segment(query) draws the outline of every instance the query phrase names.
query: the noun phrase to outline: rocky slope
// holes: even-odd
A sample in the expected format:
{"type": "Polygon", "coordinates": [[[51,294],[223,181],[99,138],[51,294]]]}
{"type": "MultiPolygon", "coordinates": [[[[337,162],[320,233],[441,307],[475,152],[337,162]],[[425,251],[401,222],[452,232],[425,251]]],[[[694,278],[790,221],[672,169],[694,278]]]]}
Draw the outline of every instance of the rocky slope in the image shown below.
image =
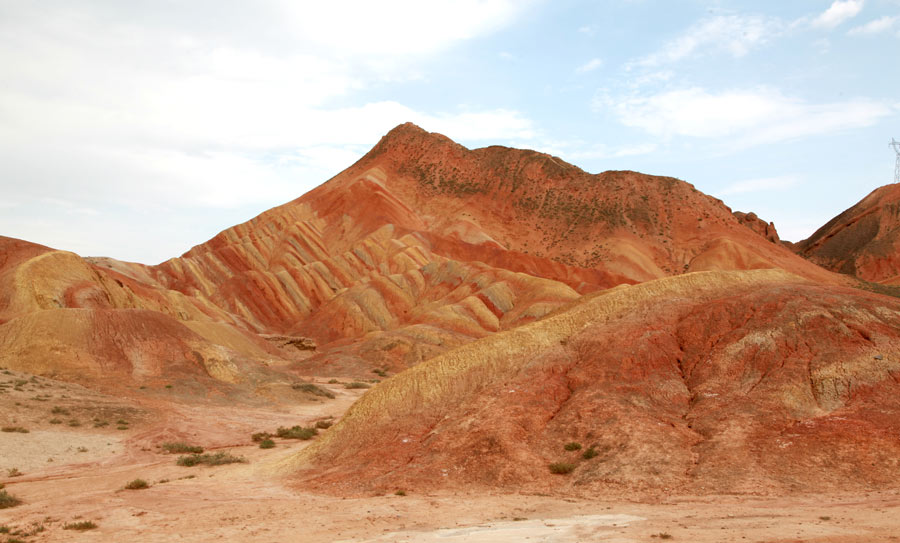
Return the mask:
{"type": "Polygon", "coordinates": [[[380,384],[357,402],[334,429],[284,467],[301,470],[304,484],[341,492],[478,486],[544,492],[628,494],[635,492],[744,493],[867,489],[893,486],[900,463],[900,301],[850,288],[823,286],[777,270],[745,272],[704,272],[653,281],[589,296],[543,320],[466,345],[425,362],[380,384]],[[569,464],[570,474],[553,474],[550,465],[569,464]],[[579,443],[580,450],[566,451],[566,443],[579,443]]]}
{"type": "Polygon", "coordinates": [[[824,225],[809,238],[796,244],[796,251],[801,255],[830,270],[855,276],[868,281],[900,285],[900,185],[895,184],[879,187],[859,202],[824,225]]]}

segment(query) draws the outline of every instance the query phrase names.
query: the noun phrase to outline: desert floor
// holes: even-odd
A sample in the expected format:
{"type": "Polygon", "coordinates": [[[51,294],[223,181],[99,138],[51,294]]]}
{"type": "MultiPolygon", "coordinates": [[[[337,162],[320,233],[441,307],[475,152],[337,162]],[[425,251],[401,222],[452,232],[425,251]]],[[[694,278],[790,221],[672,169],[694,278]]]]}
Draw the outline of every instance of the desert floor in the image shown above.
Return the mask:
{"type": "Polygon", "coordinates": [[[262,450],[249,438],[252,433],[340,416],[363,391],[328,385],[337,398],[289,405],[237,405],[221,399],[204,403],[188,402],[177,386],[135,391],[132,397],[109,396],[75,385],[13,372],[0,372],[0,422],[5,427],[24,427],[28,432],[0,432],[0,481],[8,493],[24,501],[20,506],[0,510],[0,526],[9,529],[0,541],[124,541],[409,542],[603,542],[672,541],[864,542],[900,540],[900,491],[850,495],[771,497],[720,496],[677,497],[649,503],[483,492],[387,495],[347,498],[310,494],[271,470],[271,465],[303,448],[308,442],[276,439],[276,448],[262,450]],[[177,455],[165,454],[157,445],[170,440],[202,445],[210,452],[225,451],[247,458],[247,462],[212,467],[176,465],[177,455]],[[64,529],[65,524],[92,520],[98,527],[87,531],[64,529]],[[124,490],[125,484],[140,477],[151,485],[144,490],[124,490]]]}

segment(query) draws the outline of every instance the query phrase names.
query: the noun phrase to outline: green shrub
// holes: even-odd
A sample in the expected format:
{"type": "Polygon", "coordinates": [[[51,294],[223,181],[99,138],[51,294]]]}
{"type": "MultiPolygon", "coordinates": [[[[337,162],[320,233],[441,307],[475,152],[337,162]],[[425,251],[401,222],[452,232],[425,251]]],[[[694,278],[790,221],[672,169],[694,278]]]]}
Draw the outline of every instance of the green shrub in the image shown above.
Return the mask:
{"type": "Polygon", "coordinates": [[[172,454],[172,453],[187,454],[185,453],[200,454],[205,450],[201,447],[192,445],[182,442],[164,442],[161,446],[166,452],[172,454]]]}
{"type": "Polygon", "coordinates": [[[63,529],[68,530],[84,531],[94,529],[98,527],[98,525],[91,521],[80,521],[78,522],[70,523],[66,523],[63,527],[63,529]]]}
{"type": "Polygon", "coordinates": [[[405,490],[400,489],[395,492],[395,495],[400,496],[406,496],[407,494],[405,490]]]}
{"type": "Polygon", "coordinates": [[[129,490],[133,490],[146,489],[150,486],[148,482],[142,479],[138,478],[131,481],[126,484],[124,488],[129,490]]]}
{"type": "Polygon", "coordinates": [[[260,441],[259,446],[262,449],[270,449],[275,447],[275,443],[273,440],[269,439],[264,439],[260,441]]]}
{"type": "Polygon", "coordinates": [[[326,429],[330,428],[333,424],[333,420],[321,420],[316,422],[315,427],[318,429],[326,429]]]}
{"type": "Polygon", "coordinates": [[[585,450],[581,457],[585,459],[586,460],[588,460],[598,456],[599,453],[597,451],[594,447],[590,447],[586,450],[585,450]]]}
{"type": "Polygon", "coordinates": [[[21,504],[21,500],[11,495],[5,490],[0,490],[0,509],[4,509],[14,507],[21,504]]]}
{"type": "Polygon", "coordinates": [[[583,447],[580,443],[576,442],[569,442],[564,445],[564,449],[567,451],[574,451],[579,450],[583,447]]]}
{"type": "Polygon", "coordinates": [[[371,388],[370,384],[354,381],[355,382],[345,383],[344,385],[345,389],[366,389],[371,388]]]}
{"type": "Polygon", "coordinates": [[[251,438],[253,442],[261,442],[268,439],[272,437],[272,434],[265,432],[259,432],[252,434],[251,438]]]}
{"type": "Polygon", "coordinates": [[[317,396],[326,397],[332,399],[336,396],[331,392],[312,383],[297,383],[291,386],[295,390],[311,394],[317,396]]]}
{"type": "Polygon", "coordinates": [[[333,378],[328,381],[328,384],[337,384],[340,382],[336,379],[333,378]]]}
{"type": "Polygon", "coordinates": [[[294,426],[290,428],[279,427],[276,432],[277,437],[288,439],[308,440],[318,434],[318,430],[313,427],[308,427],[294,426]]]}
{"type": "Polygon", "coordinates": [[[572,472],[575,468],[575,464],[566,462],[558,462],[549,464],[549,468],[551,473],[558,474],[568,474],[572,472]]]}
{"type": "Polygon", "coordinates": [[[199,464],[203,464],[211,466],[235,463],[243,463],[248,461],[241,457],[237,457],[225,452],[219,452],[212,454],[193,454],[189,456],[182,456],[177,459],[177,465],[191,467],[199,464]]]}

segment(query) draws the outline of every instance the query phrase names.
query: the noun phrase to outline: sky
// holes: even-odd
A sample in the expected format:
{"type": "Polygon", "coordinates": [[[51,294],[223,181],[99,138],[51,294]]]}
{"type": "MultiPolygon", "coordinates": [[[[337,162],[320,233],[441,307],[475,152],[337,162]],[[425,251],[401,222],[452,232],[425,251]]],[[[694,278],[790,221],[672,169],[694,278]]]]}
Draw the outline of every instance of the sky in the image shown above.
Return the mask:
{"type": "Polygon", "coordinates": [[[895,154],[887,144],[900,135],[900,0],[545,0],[403,0],[306,2],[285,0],[103,1],[44,0],[40,2],[0,1],[0,234],[79,253],[153,264],[181,254],[224,229],[300,196],[352,164],[393,127],[408,120],[472,148],[498,144],[546,151],[591,172],[626,169],[681,178],[739,211],[752,211],[775,224],[783,239],[798,241],[879,186],[893,182],[895,154]]]}

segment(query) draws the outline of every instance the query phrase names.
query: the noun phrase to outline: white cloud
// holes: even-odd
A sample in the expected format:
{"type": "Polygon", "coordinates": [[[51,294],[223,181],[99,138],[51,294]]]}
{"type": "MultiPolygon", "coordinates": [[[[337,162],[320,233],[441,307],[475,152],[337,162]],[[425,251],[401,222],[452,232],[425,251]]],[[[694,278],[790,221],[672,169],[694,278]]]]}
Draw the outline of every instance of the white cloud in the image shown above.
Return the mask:
{"type": "Polygon", "coordinates": [[[724,15],[703,19],[690,27],[678,37],[668,42],[658,51],[636,61],[632,66],[651,67],[672,63],[699,55],[725,52],[734,57],[740,57],[748,54],[751,50],[764,44],[782,31],[783,24],[777,19],[753,15],[724,15]]]}
{"type": "Polygon", "coordinates": [[[900,16],[884,16],[867,23],[853,28],[848,31],[848,35],[874,35],[894,28],[900,20],[900,16]]]}
{"type": "MultiPolygon", "coordinates": [[[[97,225],[124,209],[137,221],[141,210],[153,209],[173,217],[175,208],[195,216],[254,206],[261,210],[294,198],[351,164],[392,127],[408,120],[463,141],[530,139],[537,133],[533,123],[518,111],[474,106],[426,110],[387,100],[366,99],[362,92],[391,83],[419,79],[426,61],[466,41],[487,36],[510,23],[532,3],[509,0],[355,1],[303,3],[286,0],[264,0],[248,4],[200,0],[171,9],[149,0],[120,3],[49,0],[39,3],[0,3],[0,66],[4,66],[0,94],[0,185],[6,201],[20,204],[0,215],[0,233],[22,232],[23,217],[35,217],[27,223],[51,236],[40,241],[64,248],[77,237],[87,238],[105,230],[87,228],[87,221],[75,222],[64,240],[55,241],[51,232],[59,232],[59,217],[91,217],[97,225]],[[47,210],[46,194],[56,198],[54,219],[42,219],[47,210]]],[[[154,218],[149,225],[132,229],[137,237],[110,251],[89,251],[134,255],[134,247],[146,246],[157,257],[168,240],[155,240],[154,218]]],[[[182,246],[185,234],[173,228],[167,232],[182,246]]]]}
{"type": "Polygon", "coordinates": [[[578,67],[576,70],[577,73],[587,73],[595,70],[599,68],[603,65],[603,60],[599,58],[594,58],[578,67]]]}
{"type": "Polygon", "coordinates": [[[858,15],[862,9],[864,4],[864,0],[835,0],[828,9],[813,20],[812,25],[818,27],[829,29],[834,28],[844,22],[858,15]]]}
{"type": "Polygon", "coordinates": [[[775,191],[788,189],[798,184],[800,180],[798,176],[792,175],[779,176],[744,180],[735,182],[716,192],[720,196],[765,191],[775,191]]]}
{"type": "Polygon", "coordinates": [[[746,146],[770,143],[869,126],[886,117],[896,114],[896,107],[885,103],[862,98],[833,103],[813,104],[785,96],[778,91],[767,87],[713,92],[697,87],[617,97],[599,95],[593,103],[597,110],[610,110],[624,125],[641,129],[655,136],[666,138],[685,136],[697,138],[730,138],[729,144],[746,146]]]}

